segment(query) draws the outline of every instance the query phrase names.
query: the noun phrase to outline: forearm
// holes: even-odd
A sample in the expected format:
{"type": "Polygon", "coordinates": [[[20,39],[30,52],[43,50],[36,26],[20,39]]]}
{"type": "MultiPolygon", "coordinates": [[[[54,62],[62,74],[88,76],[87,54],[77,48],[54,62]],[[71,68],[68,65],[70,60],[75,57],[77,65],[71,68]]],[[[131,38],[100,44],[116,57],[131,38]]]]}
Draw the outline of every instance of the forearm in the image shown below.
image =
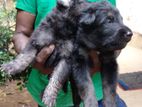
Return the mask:
{"type": "Polygon", "coordinates": [[[29,13],[21,10],[17,9],[16,22],[15,34],[14,35],[12,39],[13,41],[16,52],[18,53],[24,48],[28,41],[30,37],[32,32],[33,32],[34,29],[35,15],[29,13]]]}
{"type": "Polygon", "coordinates": [[[23,50],[27,43],[28,43],[29,39],[30,38],[23,33],[21,32],[15,32],[14,36],[13,36],[12,40],[14,44],[15,50],[18,54],[19,52],[20,54],[21,50],[23,50]]]}
{"type": "MultiPolygon", "coordinates": [[[[15,33],[12,39],[13,41],[16,52],[18,53],[22,52],[20,51],[23,50],[28,42],[30,37],[31,37],[31,35],[34,30],[34,25],[36,16],[27,12],[21,10],[17,10],[16,20],[16,24],[15,33]]],[[[45,61],[52,52],[54,50],[54,46],[52,45],[48,47],[45,47],[37,54],[35,62],[34,67],[40,70],[41,72],[49,74],[47,73],[51,73],[50,72],[48,72],[52,70],[48,70],[43,67],[43,65],[45,61]]]]}

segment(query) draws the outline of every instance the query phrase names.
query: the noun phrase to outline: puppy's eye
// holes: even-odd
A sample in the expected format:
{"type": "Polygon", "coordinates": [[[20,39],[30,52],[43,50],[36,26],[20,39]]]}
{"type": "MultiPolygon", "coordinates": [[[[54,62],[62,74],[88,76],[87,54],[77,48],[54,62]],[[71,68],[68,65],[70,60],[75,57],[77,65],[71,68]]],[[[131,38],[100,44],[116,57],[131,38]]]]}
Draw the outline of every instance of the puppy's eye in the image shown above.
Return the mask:
{"type": "Polygon", "coordinates": [[[114,17],[107,17],[107,22],[109,23],[113,23],[114,21],[114,17]]]}

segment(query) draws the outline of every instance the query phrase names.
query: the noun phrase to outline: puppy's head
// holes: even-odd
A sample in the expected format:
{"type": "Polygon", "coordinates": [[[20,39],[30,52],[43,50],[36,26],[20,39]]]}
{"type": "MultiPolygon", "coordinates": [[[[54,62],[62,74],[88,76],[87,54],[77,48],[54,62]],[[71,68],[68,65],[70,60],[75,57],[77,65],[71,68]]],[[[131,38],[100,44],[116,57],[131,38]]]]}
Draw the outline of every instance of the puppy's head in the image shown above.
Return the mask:
{"type": "Polygon", "coordinates": [[[95,3],[86,3],[80,9],[79,30],[78,34],[80,38],[81,43],[85,46],[90,49],[96,49],[100,51],[103,51],[116,50],[124,48],[129,41],[130,41],[132,36],[132,32],[127,26],[123,24],[123,20],[118,10],[109,3],[105,1],[101,2],[95,3]]]}

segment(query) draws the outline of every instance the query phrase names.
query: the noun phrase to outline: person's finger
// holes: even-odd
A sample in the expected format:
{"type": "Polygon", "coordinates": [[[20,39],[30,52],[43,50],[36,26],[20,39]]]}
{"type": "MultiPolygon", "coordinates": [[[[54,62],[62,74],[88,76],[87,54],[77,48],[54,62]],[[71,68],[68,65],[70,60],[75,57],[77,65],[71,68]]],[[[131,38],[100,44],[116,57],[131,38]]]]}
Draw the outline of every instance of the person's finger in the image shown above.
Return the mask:
{"type": "Polygon", "coordinates": [[[39,63],[44,63],[46,60],[50,55],[53,51],[55,47],[54,45],[50,45],[49,47],[44,47],[38,54],[36,58],[36,61],[39,63]]]}
{"type": "Polygon", "coordinates": [[[53,70],[54,69],[47,67],[49,68],[45,68],[42,63],[35,62],[33,65],[33,67],[37,69],[41,72],[45,74],[51,74],[53,70]]]}

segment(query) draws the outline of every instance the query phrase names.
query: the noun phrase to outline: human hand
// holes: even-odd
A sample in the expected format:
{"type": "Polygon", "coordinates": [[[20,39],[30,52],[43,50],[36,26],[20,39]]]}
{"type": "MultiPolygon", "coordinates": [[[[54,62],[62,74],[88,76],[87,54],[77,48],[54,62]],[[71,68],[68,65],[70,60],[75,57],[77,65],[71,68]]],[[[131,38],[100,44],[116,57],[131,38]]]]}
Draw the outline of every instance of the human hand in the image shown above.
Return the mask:
{"type": "Polygon", "coordinates": [[[45,47],[37,54],[36,61],[33,66],[35,68],[39,70],[43,73],[45,74],[49,74],[53,71],[52,70],[51,68],[45,68],[44,65],[45,62],[50,55],[53,51],[55,47],[53,44],[48,47],[45,47]]]}
{"type": "Polygon", "coordinates": [[[90,71],[91,75],[92,75],[97,72],[101,70],[101,64],[99,60],[99,58],[97,52],[98,51],[91,51],[89,52],[89,56],[90,58],[92,63],[90,67],[92,68],[90,68],[91,72],[90,71]]]}

